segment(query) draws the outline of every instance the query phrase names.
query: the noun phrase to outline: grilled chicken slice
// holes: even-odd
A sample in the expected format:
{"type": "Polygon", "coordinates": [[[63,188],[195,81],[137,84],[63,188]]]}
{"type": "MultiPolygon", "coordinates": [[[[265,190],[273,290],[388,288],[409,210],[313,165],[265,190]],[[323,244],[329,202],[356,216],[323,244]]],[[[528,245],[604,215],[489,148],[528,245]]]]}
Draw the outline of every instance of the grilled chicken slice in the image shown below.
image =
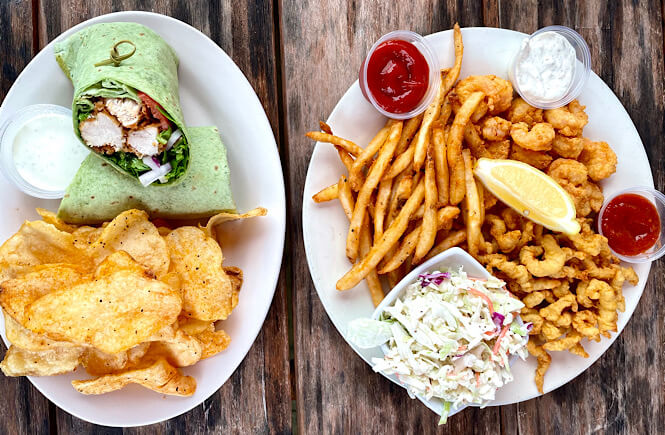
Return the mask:
{"type": "Polygon", "coordinates": [[[161,145],[157,140],[157,136],[159,132],[159,124],[151,124],[141,129],[130,131],[127,137],[127,146],[131,152],[135,153],[138,157],[149,156],[153,156],[159,154],[161,145]]]}
{"type": "Polygon", "coordinates": [[[98,112],[95,116],[87,119],[79,124],[80,133],[82,138],[87,145],[94,148],[100,148],[103,153],[111,154],[122,149],[124,145],[123,129],[115,119],[104,112],[98,112]]]}
{"type": "Polygon", "coordinates": [[[111,115],[115,116],[122,125],[127,128],[135,127],[142,118],[142,110],[141,112],[142,105],[129,98],[111,98],[105,100],[105,106],[111,115]]]}

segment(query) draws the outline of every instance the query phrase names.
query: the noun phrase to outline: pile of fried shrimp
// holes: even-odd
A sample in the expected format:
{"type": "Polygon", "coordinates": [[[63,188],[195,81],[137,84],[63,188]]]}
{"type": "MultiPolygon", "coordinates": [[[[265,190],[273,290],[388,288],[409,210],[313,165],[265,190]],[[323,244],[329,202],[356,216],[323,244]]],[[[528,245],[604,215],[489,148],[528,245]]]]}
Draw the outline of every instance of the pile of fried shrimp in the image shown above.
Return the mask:
{"type": "Polygon", "coordinates": [[[441,84],[434,100],[424,113],[405,121],[389,120],[364,148],[337,136],[326,123],[320,122],[320,130],[306,133],[310,139],[334,145],[347,172],[334,183],[312,196],[316,203],[338,199],[350,222],[345,252],[353,266],[337,283],[337,290],[349,290],[365,279],[375,306],[384,298],[384,290],[392,288],[416,265],[453,246],[460,246],[471,254],[493,274],[506,282],[510,292],[523,301],[522,319],[533,324],[527,349],[538,361],[535,379],[539,391],[543,392],[544,375],[552,361],[548,351],[567,351],[588,358],[582,342],[584,338],[597,341],[617,331],[617,312],[626,309],[621,287],[626,280],[635,286],[638,279],[632,268],[623,268],[610,250],[606,238],[594,231],[593,222],[603,203],[603,194],[597,182],[616,172],[617,157],[608,143],[592,141],[581,136],[589,118],[577,100],[561,108],[544,110],[533,107],[514,95],[511,82],[492,75],[466,77],[458,82],[463,54],[462,36],[459,27],[454,25],[455,64],[441,71],[441,84]],[[501,202],[475,180],[473,173],[475,159],[482,158],[519,160],[545,172],[571,195],[582,230],[579,234],[569,236],[551,231],[525,218],[501,202]]]}

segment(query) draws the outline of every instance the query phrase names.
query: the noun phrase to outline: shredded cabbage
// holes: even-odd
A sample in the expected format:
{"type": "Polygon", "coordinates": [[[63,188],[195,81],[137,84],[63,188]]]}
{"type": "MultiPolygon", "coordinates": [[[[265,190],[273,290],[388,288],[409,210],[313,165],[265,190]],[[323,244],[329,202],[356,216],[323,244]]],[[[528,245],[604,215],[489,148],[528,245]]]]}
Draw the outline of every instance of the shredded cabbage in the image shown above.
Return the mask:
{"type": "Polygon", "coordinates": [[[505,282],[493,277],[486,280],[469,278],[461,267],[457,270],[421,274],[415,283],[411,284],[392,306],[386,307],[379,320],[358,319],[350,323],[347,336],[359,347],[373,347],[385,344],[388,348],[383,358],[373,358],[374,370],[388,375],[396,374],[411,396],[419,395],[427,399],[440,398],[445,404],[441,421],[445,423],[449,410],[467,404],[484,404],[494,399],[496,390],[513,379],[509,366],[509,358],[514,355],[523,359],[527,357],[526,344],[530,327],[522,323],[517,314],[524,304],[505,290],[505,282]]]}

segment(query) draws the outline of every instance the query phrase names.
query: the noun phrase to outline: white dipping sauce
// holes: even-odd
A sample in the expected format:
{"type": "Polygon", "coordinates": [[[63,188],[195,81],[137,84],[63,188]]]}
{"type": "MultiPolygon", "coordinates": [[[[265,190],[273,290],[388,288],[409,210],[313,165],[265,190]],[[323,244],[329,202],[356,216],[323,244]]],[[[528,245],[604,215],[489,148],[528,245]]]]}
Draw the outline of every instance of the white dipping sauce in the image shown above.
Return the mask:
{"type": "Polygon", "coordinates": [[[28,183],[39,189],[47,191],[64,191],[74,177],[80,165],[89,153],[74,133],[71,116],[54,113],[49,113],[33,117],[24,122],[17,130],[13,140],[13,159],[15,168],[21,177],[28,183]]]}
{"type": "Polygon", "coordinates": [[[525,40],[522,44],[515,68],[515,77],[521,94],[525,94],[531,99],[543,102],[552,102],[561,99],[567,92],[574,78],[577,59],[575,50],[569,41],[563,36],[555,32],[547,31],[525,40]]]}

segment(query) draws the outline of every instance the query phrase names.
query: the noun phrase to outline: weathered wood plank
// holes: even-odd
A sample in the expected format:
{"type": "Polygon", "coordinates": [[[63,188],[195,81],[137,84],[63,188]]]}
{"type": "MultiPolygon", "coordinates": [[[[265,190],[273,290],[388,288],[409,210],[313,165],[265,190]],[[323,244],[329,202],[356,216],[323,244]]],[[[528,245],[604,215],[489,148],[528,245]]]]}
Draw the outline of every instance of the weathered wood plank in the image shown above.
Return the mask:
{"type": "MultiPolygon", "coordinates": [[[[248,1],[191,1],[187,2],[159,0],[154,2],[124,0],[120,1],[105,0],[93,2],[79,0],[65,4],[55,0],[40,1],[40,18],[39,38],[41,47],[70,27],[91,17],[119,10],[148,10],[172,16],[194,26],[213,39],[233,58],[255,89],[271,122],[276,138],[280,138],[279,119],[279,101],[275,47],[273,2],[267,1],[260,2],[248,1]]],[[[290,384],[285,280],[282,274],[273,303],[261,333],[245,359],[234,374],[220,390],[203,404],[184,415],[161,424],[125,431],[132,433],[227,433],[284,433],[291,429],[291,388],[290,384]]],[[[86,423],[58,409],[57,416],[58,430],[63,433],[112,433],[116,431],[86,423]]]]}
{"type": "MultiPolygon", "coordinates": [[[[337,1],[323,3],[312,1],[284,1],[282,8],[282,38],[286,103],[285,122],[287,130],[290,207],[293,211],[292,225],[298,225],[305,175],[314,144],[303,136],[305,132],[317,126],[317,121],[326,118],[351,83],[357,79],[358,68],[364,55],[378,37],[389,31],[404,28],[426,34],[451,28],[456,20],[463,26],[482,26],[483,10],[480,2],[435,2],[423,1],[382,3],[370,1],[337,1]]],[[[411,399],[398,387],[374,373],[346,344],[328,318],[317,296],[308,270],[300,230],[291,233],[290,245],[294,256],[293,261],[296,384],[298,427],[303,433],[377,433],[385,431],[399,433],[431,433],[437,431],[437,417],[420,403],[411,399]]],[[[475,430],[481,433],[491,433],[500,426],[499,409],[470,409],[452,418],[441,432],[462,433],[475,430]]]]}
{"type": "MultiPolygon", "coordinates": [[[[663,426],[665,404],[663,398],[665,362],[659,348],[665,340],[665,323],[657,308],[665,302],[665,297],[661,291],[665,270],[661,261],[653,265],[648,285],[630,322],[610,349],[589,369],[569,384],[548,395],[504,409],[507,424],[517,417],[517,427],[520,433],[654,433],[663,426]]],[[[649,156],[656,185],[661,191],[665,186],[665,155],[662,144],[665,115],[663,85],[663,47],[662,4],[656,1],[636,3],[622,2],[540,2],[537,9],[528,0],[499,4],[498,14],[500,26],[529,33],[547,25],[562,24],[575,29],[586,39],[591,50],[593,70],[613,89],[634,121],[649,156]]]]}
{"type": "MultiPolygon", "coordinates": [[[[18,1],[8,0],[1,0],[0,5],[0,61],[2,68],[0,72],[0,102],[4,97],[21,71],[34,55],[32,27],[32,6],[29,0],[18,1]]],[[[14,434],[29,433],[37,433],[48,434],[50,430],[49,413],[49,402],[32,385],[26,378],[10,378],[0,374],[0,429],[0,433],[14,434]]],[[[0,339],[0,355],[4,355],[6,348],[0,339]]]]}

